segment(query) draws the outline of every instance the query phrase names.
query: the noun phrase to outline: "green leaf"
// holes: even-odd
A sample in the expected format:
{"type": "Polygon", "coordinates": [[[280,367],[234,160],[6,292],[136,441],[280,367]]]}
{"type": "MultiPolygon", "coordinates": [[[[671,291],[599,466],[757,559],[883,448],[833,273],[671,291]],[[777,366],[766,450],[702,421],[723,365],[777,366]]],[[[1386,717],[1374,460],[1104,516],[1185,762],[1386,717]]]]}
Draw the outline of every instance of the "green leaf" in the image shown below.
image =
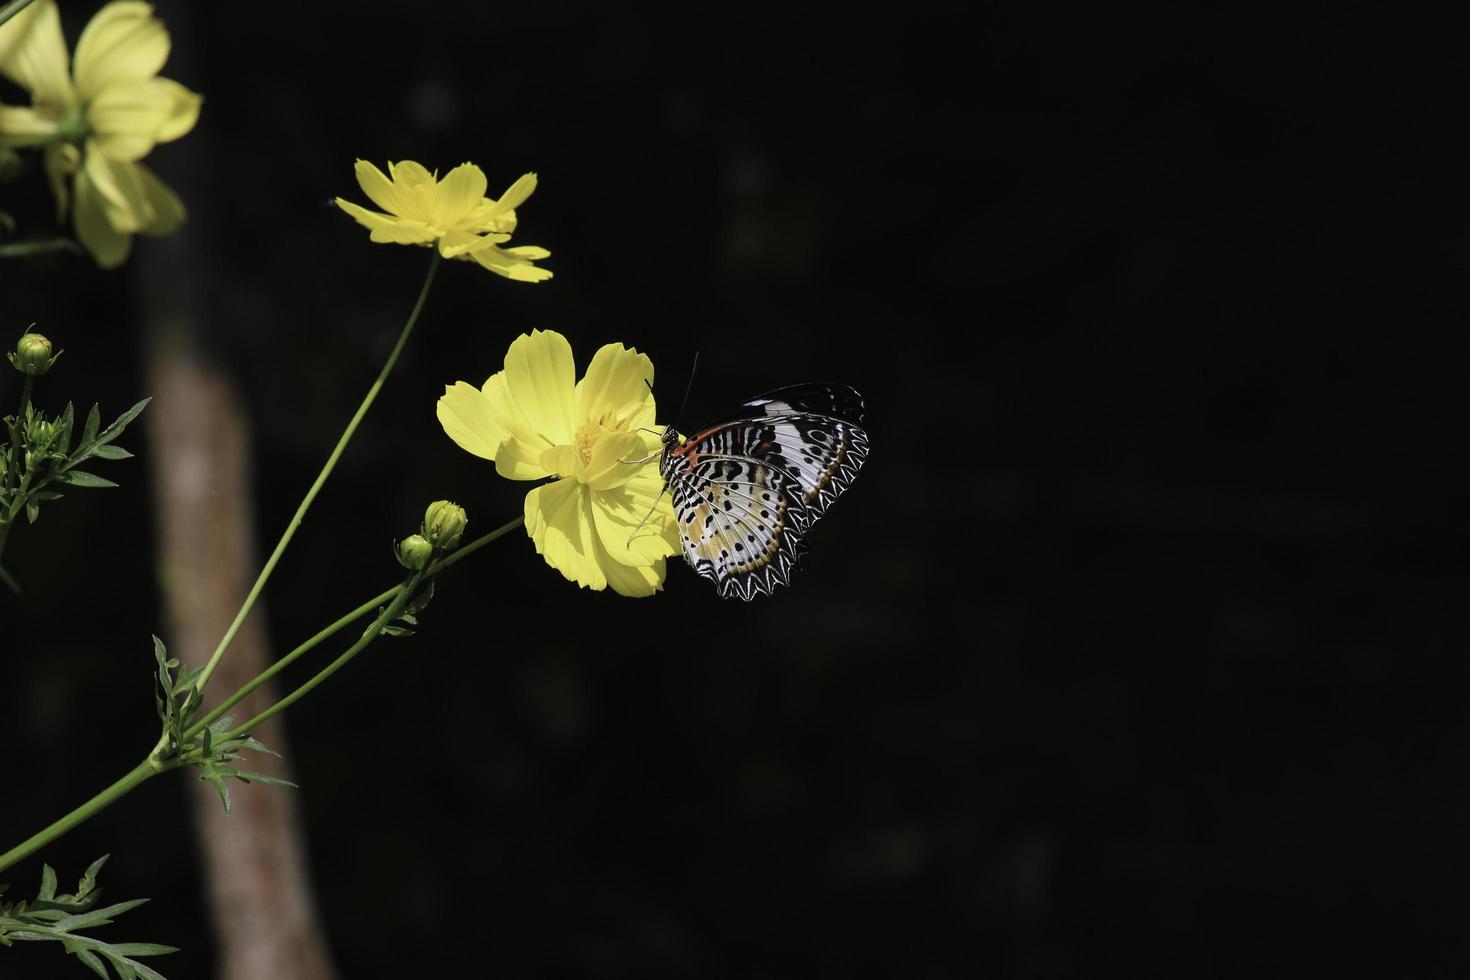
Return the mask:
{"type": "Polygon", "coordinates": [[[39,503],[33,500],[28,500],[25,506],[26,515],[29,523],[34,524],[38,520],[39,514],[39,503]]]}
{"type": "Polygon", "coordinates": [[[88,448],[95,441],[100,425],[100,406],[94,403],[86,419],[82,436],[78,446],[79,450],[88,448]]]}
{"type": "Polygon", "coordinates": [[[103,980],[110,980],[106,969],[102,962],[91,950],[81,948],[74,951],[81,963],[86,965],[103,980]]]}
{"type": "Polygon", "coordinates": [[[137,417],[147,406],[151,400],[150,396],[137,403],[122,414],[110,425],[97,436],[97,443],[108,443],[117,438],[123,432],[127,425],[137,417]]]}
{"type": "Polygon", "coordinates": [[[293,788],[299,788],[298,784],[284,779],[263,774],[245,771],[237,771],[234,776],[241,781],[250,784],[275,785],[293,788]]]}
{"type": "Polygon", "coordinates": [[[177,952],[179,948],[161,944],[147,943],[119,943],[110,945],[109,949],[126,956],[141,956],[164,955],[177,952]]]}
{"type": "Polygon", "coordinates": [[[101,444],[95,447],[91,455],[96,458],[108,460],[118,460],[132,458],[134,454],[120,446],[101,444]]]}
{"type": "Polygon", "coordinates": [[[55,871],[47,864],[43,864],[42,875],[42,883],[37,896],[38,901],[49,901],[54,898],[57,885],[57,877],[55,871]]]}
{"type": "Polygon", "coordinates": [[[74,422],[74,408],[72,403],[68,402],[61,416],[56,420],[54,434],[49,448],[65,455],[68,450],[74,422]]]}
{"type": "Polygon", "coordinates": [[[80,487],[105,488],[119,486],[114,482],[87,472],[76,470],[64,470],[54,478],[59,482],[80,487]]]}
{"type": "Polygon", "coordinates": [[[77,931],[109,924],[117,917],[142,905],[147,903],[148,899],[136,899],[65,917],[55,922],[53,928],[63,931],[77,931]]]}

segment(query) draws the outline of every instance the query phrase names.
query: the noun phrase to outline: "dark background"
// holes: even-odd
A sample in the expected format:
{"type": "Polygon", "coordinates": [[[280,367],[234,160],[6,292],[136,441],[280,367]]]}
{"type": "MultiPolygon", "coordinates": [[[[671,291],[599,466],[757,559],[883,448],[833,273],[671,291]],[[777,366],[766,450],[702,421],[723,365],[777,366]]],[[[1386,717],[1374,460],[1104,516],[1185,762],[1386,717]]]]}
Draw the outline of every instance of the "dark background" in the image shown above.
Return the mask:
{"type": "MultiPolygon", "coordinates": [[[[1039,9],[742,5],[700,14],[567,4],[360,4],[273,9],[160,2],[176,44],[166,73],[207,96],[196,132],[148,159],[189,203],[196,251],[186,286],[207,294],[211,348],[240,380],[255,429],[262,550],[274,540],[397,333],[428,261],[425,251],[376,245],[327,200],[358,199],[352,160],[478,161],[496,193],[527,169],[541,174],[516,240],[550,247],[553,282],[525,287],[459,262],[445,266],[412,346],[272,583],[265,614],[280,650],[395,580],[388,542],[412,529],[430,498],[459,499],[481,532],[518,513],[525,490],[447,440],[432,413],[444,384],[497,371],[509,340],[534,326],[565,332],[583,367],[599,344],[622,340],[653,356],[666,418],[701,351],[686,427],[768,387],[804,380],[848,381],[866,394],[873,454],[860,480],[814,532],[809,563],[792,588],[752,605],[725,602],[681,564],[651,601],[576,591],[517,533],[446,575],[418,637],[382,643],[288,715],[319,895],[342,974],[575,978],[1463,976],[1467,817],[1464,447],[1469,241],[1463,35],[1333,5],[1253,22],[1238,12],[1087,20],[1039,9]]],[[[146,464],[111,464],[122,491],[77,493],[16,535],[6,561],[29,587],[5,612],[0,838],[20,839],[120,774],[154,741],[149,633],[159,629],[146,464]]],[[[153,897],[111,933],[186,947],[162,967],[173,977],[203,976],[211,957],[180,776],[154,782],[45,852],[66,879],[105,850],[112,898],[153,897]]],[[[139,277],[60,257],[2,268],[5,337],[36,321],[67,352],[40,401],[98,400],[115,412],[140,396],[139,277]]],[[[3,952],[5,977],[82,974],[48,949],[3,952]]],[[[6,875],[19,892],[40,874],[35,859],[6,875]]],[[[72,42],[93,6],[65,9],[72,42]]]]}

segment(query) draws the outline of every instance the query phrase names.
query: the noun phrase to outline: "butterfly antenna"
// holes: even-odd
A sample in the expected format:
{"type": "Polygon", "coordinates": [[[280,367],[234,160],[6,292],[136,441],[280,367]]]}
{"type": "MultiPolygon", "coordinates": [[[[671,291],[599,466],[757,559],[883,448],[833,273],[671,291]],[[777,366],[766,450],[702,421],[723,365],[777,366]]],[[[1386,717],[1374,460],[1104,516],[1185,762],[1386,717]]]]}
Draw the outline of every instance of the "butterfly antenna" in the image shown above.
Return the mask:
{"type": "Polygon", "coordinates": [[[678,422],[682,419],[682,415],[690,395],[697,368],[699,356],[699,351],[696,351],[692,360],[690,375],[679,411],[676,415],[674,428],[676,432],[679,431],[678,422]]]}

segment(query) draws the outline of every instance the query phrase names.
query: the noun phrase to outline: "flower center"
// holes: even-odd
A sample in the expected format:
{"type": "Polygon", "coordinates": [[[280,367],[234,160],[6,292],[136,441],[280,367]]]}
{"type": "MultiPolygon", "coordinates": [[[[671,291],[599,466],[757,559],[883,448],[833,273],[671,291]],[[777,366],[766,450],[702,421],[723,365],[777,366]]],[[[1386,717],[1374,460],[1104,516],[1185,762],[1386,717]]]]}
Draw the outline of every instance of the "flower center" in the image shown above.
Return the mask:
{"type": "Polygon", "coordinates": [[[573,445],[584,464],[590,464],[593,449],[600,437],[606,432],[614,432],[623,431],[626,427],[626,420],[605,412],[583,422],[575,433],[573,445]]]}
{"type": "Polygon", "coordinates": [[[73,103],[65,108],[57,121],[58,133],[64,141],[74,144],[79,144],[83,142],[89,133],[90,129],[86,116],[86,107],[80,103],[73,103]]]}

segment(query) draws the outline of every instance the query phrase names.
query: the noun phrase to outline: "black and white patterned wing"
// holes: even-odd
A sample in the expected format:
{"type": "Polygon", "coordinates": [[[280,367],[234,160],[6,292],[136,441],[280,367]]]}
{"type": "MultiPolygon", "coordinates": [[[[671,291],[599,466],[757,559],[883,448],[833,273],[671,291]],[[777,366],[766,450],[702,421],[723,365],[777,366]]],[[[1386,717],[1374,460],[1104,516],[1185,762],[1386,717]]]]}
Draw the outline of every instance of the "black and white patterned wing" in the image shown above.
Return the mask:
{"type": "Polygon", "coordinates": [[[778,389],[745,401],[736,413],[697,437],[700,457],[723,453],[756,460],[786,472],[802,488],[801,503],[811,511],[811,520],[821,517],[829,505],[850,486],[868,455],[868,437],[862,425],[865,405],[860,394],[848,385],[808,384],[778,389]]]}
{"type": "Polygon", "coordinates": [[[831,385],[802,385],[770,392],[745,402],[735,414],[691,437],[661,460],[672,494],[686,560],[702,576],[717,582],[721,596],[750,599],[786,584],[798,565],[806,532],[853,480],[867,456],[867,437],[862,425],[863,400],[853,388],[831,385]]]}
{"type": "Polygon", "coordinates": [[[777,470],[754,463],[724,459],[705,459],[669,480],[685,558],[698,574],[715,582],[722,597],[750,600],[788,582],[804,548],[803,533],[811,520],[798,501],[799,487],[777,470]]]}

